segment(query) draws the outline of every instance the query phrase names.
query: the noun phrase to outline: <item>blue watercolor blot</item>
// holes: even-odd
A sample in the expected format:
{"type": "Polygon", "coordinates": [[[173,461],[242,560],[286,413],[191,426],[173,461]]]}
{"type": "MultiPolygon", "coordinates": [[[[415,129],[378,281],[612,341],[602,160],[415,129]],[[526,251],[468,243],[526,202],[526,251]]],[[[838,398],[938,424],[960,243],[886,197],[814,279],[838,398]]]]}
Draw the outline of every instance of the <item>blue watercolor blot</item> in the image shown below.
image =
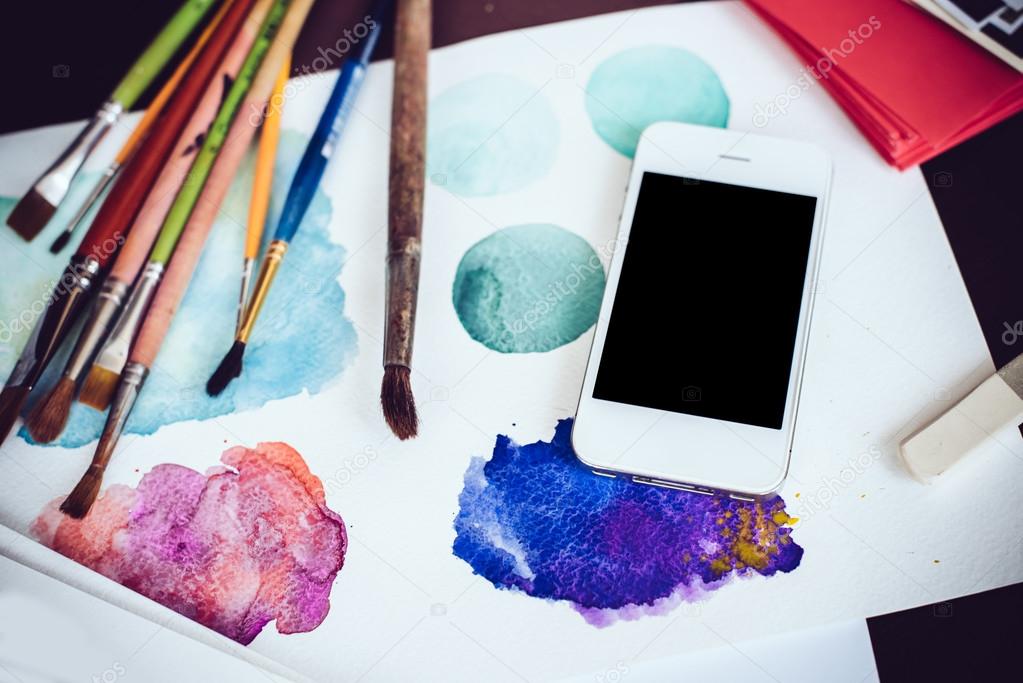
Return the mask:
{"type": "Polygon", "coordinates": [[[545,96],[535,87],[510,75],[488,74],[463,82],[444,91],[431,102],[429,107],[427,169],[431,181],[457,195],[465,197],[489,196],[518,190],[545,175],[554,163],[560,133],[558,122],[545,96]]]}
{"type": "Polygon", "coordinates": [[[493,350],[505,353],[547,352],[576,339],[594,324],[598,315],[605,282],[603,267],[597,254],[585,240],[564,228],[549,224],[524,224],[501,229],[472,246],[463,256],[457,268],[453,288],[453,303],[460,322],[471,337],[493,350]]]}
{"type": "Polygon", "coordinates": [[[518,445],[506,436],[498,435],[491,459],[474,458],[468,468],[455,522],[454,554],[497,588],[519,591],[533,597],[569,602],[590,624],[603,627],[621,619],[635,619],[648,614],[663,614],[683,602],[698,601],[733,577],[794,571],[800,563],[804,550],[791,539],[790,519],[779,496],[757,504],[640,485],[595,475],[577,461],[570,443],[572,419],[559,420],[552,441],[518,445]]]}
{"type": "Polygon", "coordinates": [[[594,70],[586,87],[585,105],[595,131],[609,146],[627,157],[633,157],[642,131],[651,124],[663,121],[671,121],[719,127],[728,125],[729,99],[715,71],[703,60],[689,51],[671,46],[652,45],[623,51],[605,60],[594,70]]]}
{"type": "MultiPolygon", "coordinates": [[[[233,412],[255,409],[269,402],[306,392],[316,394],[341,373],[357,352],[357,339],[353,324],[344,316],[345,294],[337,281],[346,251],[331,241],[327,231],[333,207],[322,190],[318,190],[284,261],[247,348],[243,373],[219,396],[211,399],[204,390],[206,381],[232,343],[244,238],[255,155],[248,155],[223,204],[193,278],[125,431],[150,435],[166,424],[189,420],[205,420],[233,412]]],[[[265,241],[270,239],[294,170],[308,139],[291,131],[281,132],[265,241]]],[[[99,438],[105,415],[76,402],[64,433],[54,445],[77,447],[99,438]]],[[[39,386],[50,387],[63,367],[60,357],[51,365],[39,386]]],[[[12,301],[5,296],[0,302],[4,318],[12,309],[12,301]]],[[[59,271],[59,265],[50,275],[51,281],[59,271]]],[[[21,436],[30,440],[24,427],[21,436]]]]}

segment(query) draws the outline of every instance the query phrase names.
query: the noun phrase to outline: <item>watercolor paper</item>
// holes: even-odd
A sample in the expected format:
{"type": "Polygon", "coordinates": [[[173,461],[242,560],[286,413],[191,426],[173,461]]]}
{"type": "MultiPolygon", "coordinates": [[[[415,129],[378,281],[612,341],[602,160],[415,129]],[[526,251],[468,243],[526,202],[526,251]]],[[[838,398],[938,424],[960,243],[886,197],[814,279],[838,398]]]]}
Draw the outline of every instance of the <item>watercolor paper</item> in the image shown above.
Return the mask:
{"type": "MultiPolygon", "coordinates": [[[[303,580],[284,582],[315,597],[298,622],[276,597],[260,631],[228,617],[226,603],[213,612],[231,635],[254,636],[246,646],[183,615],[199,599],[154,601],[32,540],[32,525],[82,475],[95,445],[85,422],[63,446],[39,447],[13,436],[0,450],[5,495],[0,501],[0,551],[85,591],[250,661],[274,661],[318,680],[508,680],[590,676],[684,652],[938,601],[1023,580],[1023,521],[1014,504],[1023,480],[1023,446],[1009,429],[934,488],[921,486],[901,471],[895,445],[992,371],[986,347],[922,175],[888,168],[818,84],[792,94],[803,67],[777,37],[738,2],[652,8],[515,31],[436,50],[431,55],[431,114],[423,259],[413,385],[421,409],[422,436],[404,444],[391,437],[379,410],[392,64],[372,64],[352,121],[324,177],[316,210],[284,262],[276,316],[263,316],[252,337],[261,354],[222,405],[193,392],[230,342],[246,212],[244,175],[222,211],[197,284],[154,369],[181,383],[174,395],[150,397],[152,408],[123,439],[107,471],[106,491],[134,498],[170,470],[204,486],[225,449],[286,442],[323,488],[323,503],[301,505],[330,530],[330,513],[343,519],[347,545],[330,588],[303,580]],[[791,472],[778,500],[750,513],[748,527],[735,506],[590,482],[572,464],[557,425],[574,414],[591,339],[594,301],[604,276],[572,268],[595,257],[607,272],[637,127],[662,117],[816,142],[833,156],[835,173],[791,472]],[[559,520],[552,508],[543,541],[522,532],[522,521],[536,514],[535,480],[520,465],[540,457],[542,480],[594,497],[588,515],[607,524],[607,545],[592,534],[593,520],[559,520]],[[628,578],[616,593],[558,565],[548,548],[565,545],[566,559],[628,578]],[[719,517],[751,545],[731,546],[713,529],[719,517]],[[621,110],[622,128],[595,114],[595,98],[621,110]],[[781,97],[787,105],[766,122],[755,114],[781,97]],[[708,559],[674,557],[680,547],[700,548],[708,559]],[[675,82],[686,73],[685,98],[672,98],[675,82]],[[642,572],[622,569],[642,557],[642,572]]],[[[53,223],[30,245],[2,227],[0,240],[15,265],[0,282],[0,368],[14,363],[37,303],[62,266],[46,249],[61,225],[53,223]]],[[[69,125],[1,137],[0,196],[16,197],[78,129],[69,125]]],[[[283,119],[285,147],[276,195],[330,92],[332,74],[293,79],[283,119]]],[[[317,555],[316,576],[327,577],[339,559],[317,555]]],[[[119,125],[102,149],[111,155],[128,130],[119,125]]],[[[758,332],[735,320],[735,329],[755,346],[758,332]]],[[[220,476],[244,478],[246,468],[231,466],[220,476]]],[[[303,557],[291,534],[287,553],[303,557]]],[[[260,557],[246,540],[245,557],[260,557]]]]}

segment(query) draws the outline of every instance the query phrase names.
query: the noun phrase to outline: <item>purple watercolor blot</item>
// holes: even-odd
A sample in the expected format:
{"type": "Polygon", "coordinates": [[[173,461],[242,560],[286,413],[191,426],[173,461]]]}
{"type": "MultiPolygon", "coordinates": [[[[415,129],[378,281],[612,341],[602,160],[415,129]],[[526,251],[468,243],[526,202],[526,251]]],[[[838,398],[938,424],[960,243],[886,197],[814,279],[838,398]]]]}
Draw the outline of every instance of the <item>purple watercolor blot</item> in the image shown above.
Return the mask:
{"type": "Polygon", "coordinates": [[[639,485],[623,480],[596,476],[577,461],[570,443],[572,419],[559,420],[552,441],[518,445],[503,435],[498,436],[491,459],[474,458],[466,474],[455,526],[454,554],[498,588],[519,590],[533,597],[568,601],[593,626],[607,626],[615,621],[668,612],[681,603],[699,600],[734,576],[764,575],[793,571],[800,563],[804,550],[792,540],[789,515],[780,496],[754,503],[639,485]]]}
{"type": "Polygon", "coordinates": [[[348,540],[343,519],[327,507],[321,481],[311,473],[299,453],[284,443],[261,443],[254,449],[235,447],[222,454],[223,466],[211,467],[205,475],[174,463],[159,465],[143,476],[137,488],[117,484],[108,487],[83,520],[76,520],[59,513],[60,498],[52,501],[32,524],[29,532],[45,545],[123,585],[241,643],[249,644],[272,619],[280,634],[312,631],[327,616],[331,586],[344,561],[348,540]]]}

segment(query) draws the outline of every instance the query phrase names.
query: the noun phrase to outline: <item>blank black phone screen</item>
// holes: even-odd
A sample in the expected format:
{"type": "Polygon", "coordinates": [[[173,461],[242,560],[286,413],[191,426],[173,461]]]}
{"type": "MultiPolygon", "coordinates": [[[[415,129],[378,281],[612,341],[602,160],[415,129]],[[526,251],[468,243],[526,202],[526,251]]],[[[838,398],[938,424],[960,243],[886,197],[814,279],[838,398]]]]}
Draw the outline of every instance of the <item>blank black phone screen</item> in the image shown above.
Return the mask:
{"type": "Polygon", "coordinates": [[[808,261],[817,198],[813,197],[648,172],[644,173],[627,245],[620,277],[592,395],[599,399],[775,429],[782,427],[808,261]]]}

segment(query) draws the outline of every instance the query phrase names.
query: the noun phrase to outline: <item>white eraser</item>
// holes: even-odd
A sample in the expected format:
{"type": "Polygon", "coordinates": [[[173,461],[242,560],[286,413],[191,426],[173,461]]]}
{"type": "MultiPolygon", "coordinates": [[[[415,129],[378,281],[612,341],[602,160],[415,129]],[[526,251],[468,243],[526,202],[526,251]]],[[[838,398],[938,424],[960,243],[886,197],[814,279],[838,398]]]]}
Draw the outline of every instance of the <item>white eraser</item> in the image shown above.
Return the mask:
{"type": "Polygon", "coordinates": [[[942,474],[957,462],[965,458],[989,438],[995,432],[1010,424],[1020,424],[1023,420],[1023,400],[998,373],[986,380],[958,403],[932,422],[905,439],[900,445],[899,452],[906,467],[913,476],[922,482],[931,483],[934,477],[942,474]]]}

